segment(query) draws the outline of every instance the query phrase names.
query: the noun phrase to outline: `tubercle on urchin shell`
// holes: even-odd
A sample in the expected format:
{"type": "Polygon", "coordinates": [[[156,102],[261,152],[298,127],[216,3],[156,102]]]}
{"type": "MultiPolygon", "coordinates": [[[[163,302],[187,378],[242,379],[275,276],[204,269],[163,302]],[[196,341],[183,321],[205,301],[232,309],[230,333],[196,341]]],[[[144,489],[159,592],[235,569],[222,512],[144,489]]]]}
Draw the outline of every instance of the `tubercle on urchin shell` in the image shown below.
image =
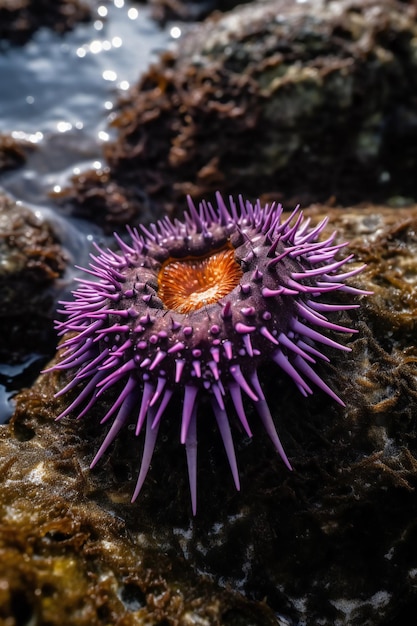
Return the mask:
{"type": "Polygon", "coordinates": [[[298,207],[282,221],[282,206],[230,200],[228,207],[219,192],[216,196],[217,206],[202,201],[197,208],[189,198],[183,221],[165,218],[149,227],[128,228],[129,244],[115,234],[119,252],[97,248],[89,268],[80,268],[94,277],[92,281],[81,277],[72,302],[63,302],[65,320],[55,323],[60,335],[72,334],[61,343],[62,360],[51,369],[75,370],[75,376],[57,395],[81,388],[79,393],[58,419],[76,411],[82,418],[107,390],[118,394],[101,423],[113,422],[91,465],[95,465],[126,424],[135,416],[137,436],[145,428],[145,440],[139,476],[132,500],[137,498],[149,468],[161,420],[174,393],[182,392],[181,442],[186,449],[193,513],[196,509],[197,404],[202,395],[210,400],[230,465],[236,488],[241,488],[226,402],[228,397],[245,432],[252,436],[241,393],[250,398],[269,436],[287,467],[291,467],[281,443],[257,375],[258,366],[272,360],[290,377],[304,396],[313,393],[311,382],[340,404],[344,403],[313,369],[317,360],[330,361],[316,346],[322,345],[342,350],[350,350],[322,332],[327,330],[348,333],[357,331],[329,321],[328,316],[334,312],[356,308],[358,304],[333,304],[323,301],[322,296],[333,291],[361,294],[369,292],[346,285],[344,281],[358,274],[364,267],[339,272],[354,255],[339,260],[335,257],[347,243],[335,243],[335,231],[323,241],[318,240],[327,223],[327,218],[313,228],[298,207]],[[174,259],[173,276],[190,262],[192,271],[203,272],[198,281],[198,307],[183,313],[164,304],[160,270],[174,259]],[[217,271],[214,263],[213,275],[205,276],[200,260],[227,248],[234,250],[235,274],[228,293],[217,298],[217,271]],[[203,290],[206,279],[213,282],[208,291],[203,290]]]}

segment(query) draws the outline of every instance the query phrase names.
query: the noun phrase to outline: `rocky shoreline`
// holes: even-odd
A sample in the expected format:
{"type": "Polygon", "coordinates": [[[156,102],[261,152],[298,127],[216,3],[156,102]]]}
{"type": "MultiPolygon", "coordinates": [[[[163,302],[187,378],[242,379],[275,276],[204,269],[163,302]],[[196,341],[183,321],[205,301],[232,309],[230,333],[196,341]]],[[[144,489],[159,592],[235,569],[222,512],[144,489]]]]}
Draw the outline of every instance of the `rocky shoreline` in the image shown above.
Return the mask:
{"type": "MultiPolygon", "coordinates": [[[[69,402],[55,395],[69,380],[65,372],[41,373],[34,384],[17,394],[12,422],[0,426],[0,620],[6,626],[72,624],[251,626],[393,626],[406,621],[416,607],[415,494],[417,479],[416,376],[417,348],[415,340],[417,253],[417,206],[415,134],[416,7],[412,2],[343,0],[295,2],[272,0],[240,6],[191,27],[177,49],[165,53],[120,102],[114,124],[117,138],[104,146],[104,168],[77,175],[60,198],[70,213],[101,225],[105,232],[167,214],[180,217],[186,193],[209,199],[214,190],[283,201],[287,210],[300,201],[314,224],[328,215],[327,235],[336,229],[338,242],[348,241],[356,262],[367,266],[351,283],[372,292],[357,309],[344,312],[340,320],[360,331],[346,341],[353,350],[341,357],[330,350],[331,364],[323,364],[327,382],[346,402],[342,408],[319,391],[307,399],[267,366],[259,373],[274,416],[294,471],[285,468],[251,412],[254,439],[236,437],[242,488],[236,493],[212,414],[203,408],[199,438],[205,442],[197,466],[202,501],[195,519],[190,510],[185,454],[178,437],[179,406],[172,407],[139,500],[130,504],[138,469],[138,441],[128,428],[94,471],[88,468],[103,438],[102,412],[115,398],[107,397],[82,420],[55,418],[69,402]]],[[[70,261],[51,222],[2,192],[0,198],[0,349],[3,362],[11,364],[24,360],[32,350],[53,354],[55,302],[70,261]]],[[[25,149],[5,134],[0,145],[0,167],[25,167],[25,149]]]]}

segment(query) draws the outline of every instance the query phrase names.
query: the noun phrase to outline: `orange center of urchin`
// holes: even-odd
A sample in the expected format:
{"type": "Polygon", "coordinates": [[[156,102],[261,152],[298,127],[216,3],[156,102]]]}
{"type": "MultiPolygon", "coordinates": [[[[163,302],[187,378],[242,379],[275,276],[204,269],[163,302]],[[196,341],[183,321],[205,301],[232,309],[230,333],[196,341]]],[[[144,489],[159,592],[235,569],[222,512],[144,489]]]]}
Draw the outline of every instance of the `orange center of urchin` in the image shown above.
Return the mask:
{"type": "Polygon", "coordinates": [[[234,258],[234,249],[230,246],[201,257],[189,257],[182,259],[175,259],[171,258],[164,262],[158,276],[158,294],[165,306],[169,309],[182,313],[188,313],[207,305],[215,303],[232,291],[239,283],[243,273],[239,265],[234,258]]]}

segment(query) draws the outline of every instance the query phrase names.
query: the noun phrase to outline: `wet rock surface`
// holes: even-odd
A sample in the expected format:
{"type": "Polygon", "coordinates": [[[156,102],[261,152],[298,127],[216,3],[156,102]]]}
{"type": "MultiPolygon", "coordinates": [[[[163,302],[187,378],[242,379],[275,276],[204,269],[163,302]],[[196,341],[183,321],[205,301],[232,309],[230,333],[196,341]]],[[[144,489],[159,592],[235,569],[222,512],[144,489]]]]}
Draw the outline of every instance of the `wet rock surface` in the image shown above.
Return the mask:
{"type": "Polygon", "coordinates": [[[87,469],[107,430],[98,423],[112,399],[106,398],[81,421],[66,418],[58,423],[53,420],[66,404],[52,395],[68,381],[64,374],[44,374],[31,389],[20,394],[12,424],[1,428],[2,485],[0,490],[1,534],[4,606],[14,608],[17,598],[24,598],[25,613],[38,623],[62,624],[61,608],[73,613],[72,624],[139,623],[147,617],[149,623],[190,624],[199,619],[208,624],[312,624],[362,626],[397,625],[416,605],[415,492],[417,476],[416,449],[417,351],[411,330],[417,304],[413,287],[417,270],[417,206],[399,210],[373,206],[339,210],[316,205],[310,211],[313,221],[329,214],[330,229],[338,228],[340,240],[349,239],[358,261],[366,261],[368,267],[355,281],[356,285],[376,292],[345,320],[360,331],[348,340],[352,353],[332,355],[332,366],[325,365],[327,382],[346,400],[343,409],[318,392],[306,400],[270,367],[261,372],[262,383],[294,471],[287,472],[252,413],[253,440],[237,436],[242,493],[235,492],[220,439],[209,411],[199,420],[199,510],[196,518],[191,517],[185,455],[179,440],[179,407],[173,406],[164,422],[150,473],[137,504],[130,504],[139,464],[141,443],[128,428],[94,471],[87,469]],[[68,587],[77,584],[73,597],[68,595],[68,587]]]}
{"type": "Polygon", "coordinates": [[[280,198],[286,206],[336,198],[337,203],[348,204],[368,200],[389,202],[398,195],[416,199],[415,175],[417,118],[415,114],[417,25],[415,5],[391,0],[342,0],[335,2],[312,0],[302,3],[272,0],[239,7],[194,27],[173,52],[165,53],[123,101],[113,123],[119,137],[104,149],[108,167],[102,171],[86,172],[75,178],[66,199],[85,218],[107,222],[109,231],[131,217],[143,215],[151,208],[156,218],[163,211],[173,212],[187,192],[196,199],[210,196],[216,189],[255,198],[260,195],[280,198]]]}
{"type": "Polygon", "coordinates": [[[73,28],[78,22],[90,20],[90,8],[88,4],[79,0],[0,0],[0,40],[9,41],[14,44],[25,44],[34,32],[43,26],[51,28],[57,32],[62,33],[73,28]]]}
{"type": "Polygon", "coordinates": [[[51,226],[40,216],[0,192],[0,361],[11,363],[24,359],[29,353],[38,352],[51,351],[55,338],[52,325],[57,294],[56,281],[63,276],[66,265],[66,257],[51,226]]]}
{"type": "MultiPolygon", "coordinates": [[[[54,421],[56,406],[53,396],[56,380],[46,375],[30,390],[21,395],[12,425],[0,430],[1,483],[0,498],[0,619],[11,625],[24,623],[93,625],[98,624],[182,624],[273,626],[276,622],[273,612],[263,603],[248,600],[237,593],[220,587],[195,571],[185,558],[175,557],[166,526],[158,527],[164,511],[153,510],[154,519],[127,504],[130,484],[122,480],[109,486],[108,479],[114,472],[99,473],[102,477],[106,475],[104,492],[102,482],[88,470],[91,447],[95,439],[90,425],[80,431],[79,424],[69,423],[66,429],[54,421]],[[129,522],[119,515],[126,514],[129,522]],[[166,543],[162,550],[161,539],[166,543]]],[[[180,493],[177,502],[179,511],[186,516],[180,493]]],[[[127,460],[133,463],[131,446],[127,460]]]]}
{"type": "Polygon", "coordinates": [[[1,172],[18,167],[24,164],[26,160],[26,152],[34,148],[28,143],[30,142],[18,141],[11,136],[6,134],[0,133],[0,172],[1,172]]]}

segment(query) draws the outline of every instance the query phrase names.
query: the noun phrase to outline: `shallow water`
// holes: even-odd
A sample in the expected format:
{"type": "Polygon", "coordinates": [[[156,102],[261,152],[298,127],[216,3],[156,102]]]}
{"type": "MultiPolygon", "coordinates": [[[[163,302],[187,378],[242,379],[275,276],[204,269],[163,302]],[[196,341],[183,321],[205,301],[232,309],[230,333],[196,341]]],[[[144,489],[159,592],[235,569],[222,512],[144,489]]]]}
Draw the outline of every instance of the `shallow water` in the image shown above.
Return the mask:
{"type": "MultiPolygon", "coordinates": [[[[98,7],[96,17],[91,23],[80,25],[73,31],[61,37],[46,29],[37,32],[30,42],[22,47],[7,47],[0,52],[0,83],[4,86],[0,93],[0,131],[29,142],[34,147],[24,167],[3,174],[0,178],[0,186],[15,198],[53,221],[58,234],[71,259],[81,263],[90,240],[100,238],[99,228],[79,220],[71,220],[55,206],[48,196],[51,190],[57,191],[67,183],[72,175],[83,170],[102,167],[101,144],[110,138],[109,122],[119,94],[135,83],[159,52],[175,42],[182,30],[178,24],[172,24],[162,30],[150,17],[147,9],[124,0],[113,0],[98,7]]],[[[32,354],[23,364],[14,367],[0,362],[0,424],[10,416],[12,395],[37,375],[45,360],[45,355],[32,354]]],[[[65,283],[70,284],[72,277],[69,272],[65,283]]]]}

